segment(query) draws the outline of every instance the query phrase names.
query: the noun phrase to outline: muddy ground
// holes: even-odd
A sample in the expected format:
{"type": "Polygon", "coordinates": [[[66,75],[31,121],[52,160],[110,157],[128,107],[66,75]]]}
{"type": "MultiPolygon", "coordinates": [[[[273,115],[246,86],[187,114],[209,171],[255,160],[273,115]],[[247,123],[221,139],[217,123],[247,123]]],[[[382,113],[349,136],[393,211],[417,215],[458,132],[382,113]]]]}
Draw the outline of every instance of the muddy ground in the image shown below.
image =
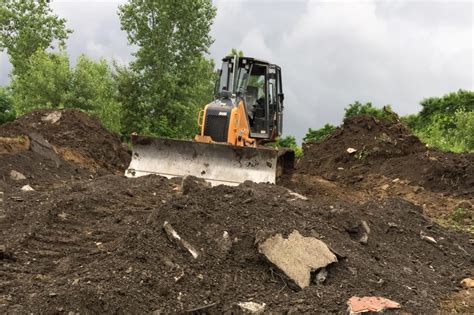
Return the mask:
{"type": "Polygon", "coordinates": [[[116,136],[107,132],[94,120],[79,112],[66,110],[53,122],[59,111],[39,111],[0,127],[0,137],[28,136],[34,131],[32,142],[42,144],[41,148],[16,149],[0,155],[0,191],[5,192],[0,206],[1,254],[0,311],[24,313],[106,313],[233,312],[236,303],[252,301],[266,304],[266,311],[279,312],[343,313],[347,308],[346,301],[353,295],[375,295],[393,299],[401,304],[403,313],[432,313],[439,310],[472,313],[472,296],[458,286],[463,278],[474,277],[473,235],[464,231],[472,222],[472,155],[450,155],[427,149],[402,126],[393,127],[361,117],[345,123],[338,132],[321,144],[309,144],[292,177],[283,179],[280,185],[245,183],[237,187],[211,187],[193,178],[170,180],[156,176],[128,179],[120,175],[129,159],[129,153],[116,136]],[[323,240],[338,255],[339,261],[329,267],[327,280],[298,291],[280,271],[270,264],[258,253],[255,242],[262,237],[276,233],[287,235],[294,231],[323,240]],[[196,259],[168,239],[162,228],[166,220],[180,235],[199,251],[196,259]],[[467,215],[459,221],[459,228],[448,228],[438,224],[460,206],[466,208],[467,215]],[[417,157],[417,168],[398,170],[391,159],[407,160],[417,157]],[[366,244],[359,242],[363,220],[371,229],[366,244]],[[369,152],[363,159],[347,153],[347,147],[369,152]],[[9,177],[12,169],[25,175],[25,179],[15,180],[9,177]],[[302,200],[288,190],[297,191],[310,199],[302,200]],[[420,234],[435,238],[436,244],[421,238],[420,234]],[[387,135],[380,146],[380,130],[387,135]],[[35,191],[21,191],[28,183],[35,191]],[[353,140],[347,139],[357,130],[353,140]]]}

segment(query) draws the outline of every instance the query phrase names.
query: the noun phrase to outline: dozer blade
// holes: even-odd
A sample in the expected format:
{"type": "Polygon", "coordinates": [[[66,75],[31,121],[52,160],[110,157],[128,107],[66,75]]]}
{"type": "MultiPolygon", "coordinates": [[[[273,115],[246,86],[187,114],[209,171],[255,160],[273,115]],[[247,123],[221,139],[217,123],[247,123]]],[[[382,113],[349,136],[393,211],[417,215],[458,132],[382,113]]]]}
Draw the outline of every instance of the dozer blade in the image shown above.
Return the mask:
{"type": "Polygon", "coordinates": [[[237,185],[247,180],[255,182],[261,182],[276,183],[278,150],[271,148],[238,147],[224,144],[210,143],[203,143],[191,141],[139,136],[134,136],[132,140],[133,146],[132,160],[126,172],[126,177],[137,177],[152,174],[156,174],[170,178],[189,175],[202,178],[214,185],[224,184],[229,185],[237,185]]]}

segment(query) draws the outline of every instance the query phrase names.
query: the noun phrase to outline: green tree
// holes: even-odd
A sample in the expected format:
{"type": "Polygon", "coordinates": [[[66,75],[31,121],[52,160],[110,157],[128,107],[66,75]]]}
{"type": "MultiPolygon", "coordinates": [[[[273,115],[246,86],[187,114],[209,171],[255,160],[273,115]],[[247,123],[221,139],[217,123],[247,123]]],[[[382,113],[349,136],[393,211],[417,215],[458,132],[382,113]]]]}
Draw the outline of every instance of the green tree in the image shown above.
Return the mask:
{"type": "Polygon", "coordinates": [[[13,66],[13,75],[21,75],[25,71],[29,63],[29,58],[39,50],[44,50],[48,48],[54,48],[52,44],[57,43],[60,47],[64,47],[66,39],[72,31],[66,28],[65,23],[65,19],[60,18],[52,13],[48,0],[0,0],[0,51],[6,50],[13,66]]]}
{"type": "Polygon", "coordinates": [[[296,156],[298,157],[302,156],[302,151],[301,147],[297,145],[296,138],[293,136],[285,136],[287,137],[278,138],[276,142],[273,145],[273,147],[281,147],[290,148],[294,151],[296,156]]]}
{"type": "Polygon", "coordinates": [[[140,120],[139,124],[135,123],[133,127],[141,127],[137,132],[145,132],[157,135],[173,137],[188,137],[193,135],[196,130],[197,113],[205,104],[211,100],[214,83],[214,64],[205,57],[212,40],[209,34],[211,24],[216,12],[211,0],[184,0],[180,1],[168,0],[147,1],[143,0],[131,0],[119,8],[119,15],[123,30],[127,31],[129,43],[139,47],[135,55],[136,59],[131,64],[131,68],[139,78],[141,84],[132,84],[133,87],[140,89],[138,93],[122,86],[130,77],[121,80],[121,92],[127,91],[132,95],[121,95],[121,100],[133,100],[133,103],[123,103],[124,112],[136,112],[135,117],[140,120]]]}
{"type": "Polygon", "coordinates": [[[12,107],[12,101],[11,97],[10,92],[7,88],[3,87],[0,87],[0,124],[2,124],[6,122],[11,121],[15,119],[15,114],[12,107]]]}
{"type": "Polygon", "coordinates": [[[336,128],[336,127],[330,124],[325,124],[322,128],[318,129],[315,129],[309,128],[308,131],[303,139],[303,142],[322,141],[331,134],[336,128]]]}
{"type": "Polygon", "coordinates": [[[118,90],[117,83],[111,69],[105,59],[97,61],[92,60],[83,55],[78,58],[75,68],[71,70],[72,76],[69,93],[67,99],[67,107],[78,108],[88,112],[99,119],[106,128],[115,132],[120,132],[121,128],[121,105],[118,99],[118,90]]]}
{"type": "Polygon", "coordinates": [[[151,130],[147,129],[149,126],[148,121],[144,119],[143,114],[147,109],[148,105],[145,103],[144,98],[141,92],[143,89],[142,84],[143,84],[138,73],[127,66],[114,63],[115,70],[114,73],[118,91],[118,99],[122,106],[122,112],[121,123],[122,127],[121,131],[123,135],[129,135],[134,132],[140,132],[146,134],[152,134],[151,130]]]}
{"type": "Polygon", "coordinates": [[[474,151],[474,91],[460,90],[440,97],[433,97],[427,98],[421,101],[422,109],[419,114],[411,115],[402,118],[403,120],[418,137],[424,142],[430,145],[447,151],[460,152],[470,152],[474,151]]]}
{"type": "Polygon", "coordinates": [[[116,82],[111,69],[105,60],[94,61],[84,56],[79,57],[75,68],[70,68],[69,57],[64,53],[47,53],[39,49],[30,59],[30,65],[23,75],[13,77],[12,85],[12,98],[14,111],[20,115],[39,108],[75,108],[80,109],[98,118],[107,129],[120,132],[121,110],[116,82]]]}
{"type": "Polygon", "coordinates": [[[244,57],[244,54],[242,50],[238,50],[237,48],[232,48],[228,55],[229,56],[233,56],[244,57]]]}
{"type": "Polygon", "coordinates": [[[349,105],[345,110],[345,114],[344,118],[346,119],[358,115],[368,115],[373,116],[377,118],[386,120],[395,121],[399,119],[398,115],[393,111],[390,105],[386,105],[381,108],[372,107],[374,106],[369,102],[365,104],[360,103],[359,101],[355,101],[354,103],[349,105]]]}
{"type": "Polygon", "coordinates": [[[67,107],[66,103],[72,77],[68,56],[64,53],[48,53],[42,50],[39,50],[29,58],[29,66],[21,76],[14,76],[11,84],[12,90],[13,106],[16,113],[20,115],[35,109],[44,108],[62,108],[67,107]]]}
{"type": "Polygon", "coordinates": [[[430,123],[431,119],[434,114],[449,114],[454,115],[458,110],[469,112],[474,111],[474,92],[460,89],[460,90],[456,92],[450,93],[441,97],[433,97],[427,98],[421,101],[420,105],[423,107],[419,114],[420,119],[418,123],[425,124],[430,123]]]}

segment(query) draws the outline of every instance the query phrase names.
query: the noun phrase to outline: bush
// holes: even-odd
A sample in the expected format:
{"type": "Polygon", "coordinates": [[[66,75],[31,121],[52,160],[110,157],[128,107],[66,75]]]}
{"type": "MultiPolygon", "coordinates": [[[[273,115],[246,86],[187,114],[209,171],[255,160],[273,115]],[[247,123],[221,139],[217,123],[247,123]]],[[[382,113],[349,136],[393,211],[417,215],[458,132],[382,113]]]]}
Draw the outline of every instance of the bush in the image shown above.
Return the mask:
{"type": "Polygon", "coordinates": [[[330,135],[332,134],[332,133],[336,128],[336,127],[330,124],[325,124],[322,128],[318,129],[315,129],[309,128],[308,131],[303,139],[303,142],[308,142],[315,141],[320,142],[322,141],[330,135]]]}
{"type": "Polygon", "coordinates": [[[346,119],[354,116],[361,115],[368,115],[373,116],[379,119],[383,119],[391,121],[395,121],[399,119],[398,115],[392,110],[390,105],[384,105],[382,109],[373,107],[370,102],[365,104],[361,103],[357,101],[354,103],[349,105],[345,110],[345,114],[344,118],[346,119]]]}
{"type": "Polygon", "coordinates": [[[287,137],[277,139],[277,141],[272,145],[275,147],[281,147],[290,148],[295,151],[295,156],[299,157],[302,156],[302,152],[303,154],[301,147],[297,145],[296,140],[297,139],[293,136],[285,136],[287,137]]]}
{"type": "Polygon", "coordinates": [[[12,102],[10,93],[7,88],[1,87],[0,88],[0,124],[2,124],[6,122],[14,120],[16,116],[14,111],[13,110],[12,106],[12,102]]]}

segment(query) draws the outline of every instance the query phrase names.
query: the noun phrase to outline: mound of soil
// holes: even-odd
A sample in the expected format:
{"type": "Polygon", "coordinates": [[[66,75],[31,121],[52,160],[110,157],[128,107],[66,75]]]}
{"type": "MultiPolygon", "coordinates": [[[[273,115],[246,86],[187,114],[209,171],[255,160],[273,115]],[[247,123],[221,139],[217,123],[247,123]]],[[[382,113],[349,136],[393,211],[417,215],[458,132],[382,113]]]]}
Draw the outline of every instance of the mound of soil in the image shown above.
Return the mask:
{"type": "Polygon", "coordinates": [[[155,176],[129,179],[109,174],[95,180],[66,185],[54,191],[10,192],[4,197],[5,216],[0,222],[2,239],[5,245],[0,270],[2,276],[1,291],[6,293],[2,298],[1,309],[6,312],[69,313],[119,313],[180,312],[201,309],[208,311],[225,312],[233,309],[235,303],[251,301],[267,304],[267,312],[345,312],[350,296],[378,295],[400,302],[404,312],[433,313],[438,307],[440,299],[455,289],[462,278],[473,276],[473,245],[466,234],[446,230],[423,216],[421,208],[398,198],[359,205],[334,199],[332,203],[295,198],[285,187],[262,184],[245,183],[237,187],[220,186],[211,188],[192,178],[187,178],[182,185],[179,179],[169,180],[155,176]],[[292,290],[284,278],[258,252],[255,245],[256,237],[278,232],[287,235],[294,230],[322,240],[338,253],[340,261],[329,268],[326,281],[297,292],[292,290]],[[187,252],[168,240],[163,228],[164,221],[169,222],[181,236],[198,250],[199,256],[195,259],[187,252]],[[360,244],[357,234],[363,220],[370,226],[368,244],[360,244]],[[420,233],[435,238],[435,244],[422,239],[420,233]],[[22,193],[22,201],[12,198],[22,193]]]}
{"type": "Polygon", "coordinates": [[[78,110],[73,109],[61,110],[42,109],[31,112],[16,119],[15,121],[0,125],[0,137],[11,137],[28,136],[33,132],[39,134],[53,146],[55,151],[65,160],[73,162],[91,170],[97,170],[101,168],[110,171],[119,173],[124,171],[128,165],[130,160],[130,152],[123,147],[119,137],[107,131],[97,120],[78,110]]]}
{"type": "Polygon", "coordinates": [[[456,195],[474,195],[474,154],[461,154],[447,153],[429,149],[400,122],[391,122],[374,118],[370,116],[356,116],[345,120],[342,126],[336,129],[334,133],[322,142],[313,142],[303,145],[304,156],[297,162],[298,174],[319,175],[327,179],[351,183],[355,183],[361,180],[368,174],[380,174],[393,179],[405,179],[414,184],[436,192],[444,192],[456,195]],[[355,149],[355,152],[348,152],[348,149],[355,149]]]}

